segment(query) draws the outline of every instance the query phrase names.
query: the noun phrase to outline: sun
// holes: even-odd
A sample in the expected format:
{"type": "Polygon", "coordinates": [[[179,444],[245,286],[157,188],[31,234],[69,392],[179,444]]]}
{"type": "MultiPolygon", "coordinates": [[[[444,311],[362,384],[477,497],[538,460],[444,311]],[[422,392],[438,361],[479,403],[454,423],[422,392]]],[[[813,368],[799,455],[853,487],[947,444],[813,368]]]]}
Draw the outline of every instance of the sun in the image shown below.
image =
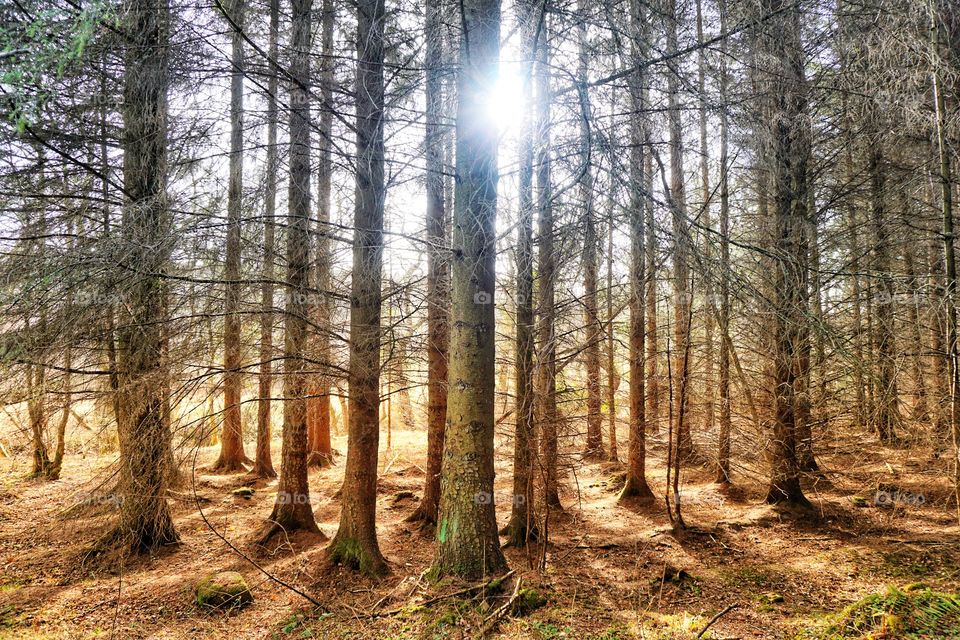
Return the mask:
{"type": "Polygon", "coordinates": [[[488,116],[497,127],[501,136],[506,135],[519,129],[523,119],[524,110],[526,106],[523,97],[523,81],[519,64],[502,60],[496,82],[489,94],[487,102],[487,110],[488,116]]]}

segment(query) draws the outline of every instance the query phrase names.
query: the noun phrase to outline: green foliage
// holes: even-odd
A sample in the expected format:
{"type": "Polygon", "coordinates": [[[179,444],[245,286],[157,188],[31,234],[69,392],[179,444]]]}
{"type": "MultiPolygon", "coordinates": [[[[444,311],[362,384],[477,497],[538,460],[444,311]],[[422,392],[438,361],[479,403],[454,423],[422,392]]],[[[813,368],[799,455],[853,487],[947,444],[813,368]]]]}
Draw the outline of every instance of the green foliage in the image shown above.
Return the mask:
{"type": "Polygon", "coordinates": [[[115,4],[105,0],[93,0],[66,9],[48,2],[26,3],[26,11],[8,11],[0,22],[0,54],[5,54],[0,60],[0,82],[3,86],[6,100],[4,116],[15,125],[19,133],[23,133],[27,126],[39,120],[43,107],[52,97],[53,82],[76,68],[81,68],[86,53],[101,24],[111,23],[116,20],[115,4]]]}
{"type": "Polygon", "coordinates": [[[960,637],[960,595],[936,592],[922,585],[911,585],[903,590],[891,585],[885,592],[871,595],[850,605],[828,620],[822,628],[804,631],[797,638],[813,640],[872,640],[876,638],[899,638],[910,640],[934,637],[960,637]]]}

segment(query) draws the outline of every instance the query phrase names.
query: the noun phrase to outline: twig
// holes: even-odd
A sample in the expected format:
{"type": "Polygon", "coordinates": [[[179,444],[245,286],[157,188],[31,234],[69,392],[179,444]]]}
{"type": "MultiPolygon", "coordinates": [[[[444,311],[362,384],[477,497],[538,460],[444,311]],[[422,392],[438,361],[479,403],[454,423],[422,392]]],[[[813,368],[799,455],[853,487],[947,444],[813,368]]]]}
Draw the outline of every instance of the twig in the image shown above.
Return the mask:
{"type": "Polygon", "coordinates": [[[723,616],[735,609],[739,607],[739,604],[735,603],[730,605],[715,615],[700,631],[695,638],[698,640],[705,634],[707,630],[723,616]]]}
{"type": "Polygon", "coordinates": [[[509,614],[513,607],[519,595],[522,581],[522,577],[518,577],[513,591],[510,597],[506,603],[497,609],[484,621],[476,638],[482,638],[492,631],[499,623],[503,617],[509,614]]]}
{"type": "MultiPolygon", "coordinates": [[[[493,578],[486,582],[468,587],[448,594],[439,595],[419,603],[415,603],[415,606],[426,607],[446,599],[458,597],[475,593],[485,589],[495,582],[502,582],[506,580],[516,572],[511,570],[502,576],[497,578],[493,578]]],[[[378,613],[371,613],[365,617],[369,618],[384,617],[398,614],[406,610],[408,605],[378,613]]]]}

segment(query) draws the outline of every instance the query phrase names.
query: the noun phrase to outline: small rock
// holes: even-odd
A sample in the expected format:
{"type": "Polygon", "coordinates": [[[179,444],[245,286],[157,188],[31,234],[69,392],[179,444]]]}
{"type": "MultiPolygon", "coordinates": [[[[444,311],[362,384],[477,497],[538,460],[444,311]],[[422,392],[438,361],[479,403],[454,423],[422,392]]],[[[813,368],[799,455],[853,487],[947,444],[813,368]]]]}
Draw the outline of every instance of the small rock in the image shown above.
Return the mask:
{"type": "Polygon", "coordinates": [[[767,605],[780,603],[784,603],[784,596],[778,593],[774,592],[770,592],[762,594],[758,597],[758,602],[767,605]]]}
{"type": "Polygon", "coordinates": [[[235,608],[240,608],[250,604],[253,600],[252,594],[244,578],[239,572],[231,571],[225,571],[211,574],[197,583],[194,590],[196,598],[196,603],[200,606],[214,609],[235,608]]]}

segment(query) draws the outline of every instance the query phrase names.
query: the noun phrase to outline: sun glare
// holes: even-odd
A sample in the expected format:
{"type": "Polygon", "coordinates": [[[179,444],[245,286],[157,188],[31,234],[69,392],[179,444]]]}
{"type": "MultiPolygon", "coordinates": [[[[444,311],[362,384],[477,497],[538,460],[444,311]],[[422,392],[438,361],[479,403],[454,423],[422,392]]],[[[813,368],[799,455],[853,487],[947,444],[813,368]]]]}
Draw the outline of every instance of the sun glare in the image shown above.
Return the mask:
{"type": "Polygon", "coordinates": [[[507,135],[511,130],[519,128],[522,120],[524,106],[523,93],[523,86],[520,71],[515,64],[502,61],[497,81],[489,96],[487,109],[490,117],[497,126],[501,135],[507,135]]]}

